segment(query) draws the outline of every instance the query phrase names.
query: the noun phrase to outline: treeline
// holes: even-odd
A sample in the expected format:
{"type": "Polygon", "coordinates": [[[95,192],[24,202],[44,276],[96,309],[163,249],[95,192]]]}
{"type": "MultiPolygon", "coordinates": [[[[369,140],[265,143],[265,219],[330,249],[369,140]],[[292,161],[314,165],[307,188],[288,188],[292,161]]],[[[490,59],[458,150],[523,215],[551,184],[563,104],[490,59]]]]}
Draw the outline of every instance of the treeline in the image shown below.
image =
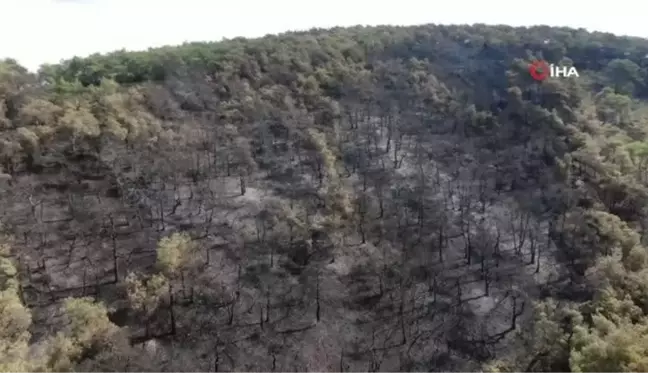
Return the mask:
{"type": "Polygon", "coordinates": [[[77,58],[30,73],[9,59],[0,64],[0,199],[3,240],[0,270],[0,367],[5,371],[318,370],[350,371],[443,370],[536,371],[647,371],[648,350],[645,335],[648,307],[647,209],[648,107],[645,103],[648,41],[561,27],[428,26],[339,28],[180,46],[77,58]],[[535,57],[573,65],[579,69],[579,79],[532,81],[526,64],[535,57]]]}

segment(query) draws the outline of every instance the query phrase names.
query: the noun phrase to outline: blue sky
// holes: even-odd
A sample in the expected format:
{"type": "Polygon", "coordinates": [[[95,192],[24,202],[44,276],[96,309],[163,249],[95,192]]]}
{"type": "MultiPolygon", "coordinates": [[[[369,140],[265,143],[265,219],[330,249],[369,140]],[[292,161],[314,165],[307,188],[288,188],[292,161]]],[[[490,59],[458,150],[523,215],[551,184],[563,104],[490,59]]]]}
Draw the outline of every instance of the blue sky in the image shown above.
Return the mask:
{"type": "Polygon", "coordinates": [[[379,1],[357,0],[326,0],[310,1],[300,0],[103,0],[0,0],[0,57],[12,57],[28,68],[35,69],[42,63],[53,63],[77,55],[83,56],[96,52],[106,52],[122,48],[133,50],[192,41],[216,40],[240,36],[252,37],[272,33],[316,27],[387,24],[407,25],[429,23],[475,23],[521,25],[542,24],[577,27],[620,34],[648,37],[648,24],[645,20],[645,13],[637,10],[638,0],[621,0],[596,2],[553,0],[534,1],[506,0],[389,0],[379,1]]]}

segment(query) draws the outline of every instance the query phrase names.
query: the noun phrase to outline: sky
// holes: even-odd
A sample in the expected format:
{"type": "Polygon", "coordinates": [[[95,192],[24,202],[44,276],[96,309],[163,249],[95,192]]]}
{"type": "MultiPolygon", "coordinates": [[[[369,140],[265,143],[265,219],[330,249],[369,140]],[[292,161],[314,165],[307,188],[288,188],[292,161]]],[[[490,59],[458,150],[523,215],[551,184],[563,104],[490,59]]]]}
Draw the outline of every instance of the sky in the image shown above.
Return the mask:
{"type": "Polygon", "coordinates": [[[509,0],[386,0],[379,1],[357,0],[154,0],[0,0],[0,58],[12,57],[31,70],[36,70],[42,63],[56,63],[74,56],[85,56],[97,52],[108,52],[120,49],[140,50],[158,46],[180,44],[186,41],[211,41],[240,36],[253,37],[293,30],[303,30],[316,27],[389,24],[408,25],[431,23],[444,24],[506,24],[514,26],[545,25],[578,27],[624,35],[648,37],[648,23],[643,12],[636,10],[638,0],[621,0],[596,2],[553,0],[532,1],[509,0]]]}

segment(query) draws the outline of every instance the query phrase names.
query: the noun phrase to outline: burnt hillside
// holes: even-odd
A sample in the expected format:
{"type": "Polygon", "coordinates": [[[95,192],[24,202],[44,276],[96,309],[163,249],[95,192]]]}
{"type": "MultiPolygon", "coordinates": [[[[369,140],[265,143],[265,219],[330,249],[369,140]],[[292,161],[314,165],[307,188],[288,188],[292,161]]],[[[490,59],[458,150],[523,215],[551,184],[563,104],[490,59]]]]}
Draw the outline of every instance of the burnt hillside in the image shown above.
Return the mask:
{"type": "Polygon", "coordinates": [[[648,173],[647,41],[560,27],[426,26],[340,28],[110,54],[72,59],[31,74],[11,60],[0,63],[0,291],[0,367],[7,371],[449,371],[647,371],[648,258],[646,248],[648,173]],[[580,77],[536,82],[528,75],[527,64],[537,58],[577,67],[580,77]]]}

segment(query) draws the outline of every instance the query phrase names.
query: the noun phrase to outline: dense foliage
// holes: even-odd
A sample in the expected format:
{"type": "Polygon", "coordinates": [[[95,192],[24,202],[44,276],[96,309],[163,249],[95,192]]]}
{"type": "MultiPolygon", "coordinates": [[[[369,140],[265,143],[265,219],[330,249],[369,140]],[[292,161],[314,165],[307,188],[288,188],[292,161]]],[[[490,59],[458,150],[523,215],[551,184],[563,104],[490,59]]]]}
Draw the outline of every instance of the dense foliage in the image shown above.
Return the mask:
{"type": "Polygon", "coordinates": [[[11,371],[317,370],[322,371],[481,370],[502,371],[648,371],[648,117],[648,40],[564,28],[424,25],[413,27],[363,27],[316,30],[272,36],[76,58],[30,73],[10,59],[0,63],[0,370],[11,371]],[[536,82],[528,75],[527,64],[536,57],[577,67],[580,77],[536,82]]]}

